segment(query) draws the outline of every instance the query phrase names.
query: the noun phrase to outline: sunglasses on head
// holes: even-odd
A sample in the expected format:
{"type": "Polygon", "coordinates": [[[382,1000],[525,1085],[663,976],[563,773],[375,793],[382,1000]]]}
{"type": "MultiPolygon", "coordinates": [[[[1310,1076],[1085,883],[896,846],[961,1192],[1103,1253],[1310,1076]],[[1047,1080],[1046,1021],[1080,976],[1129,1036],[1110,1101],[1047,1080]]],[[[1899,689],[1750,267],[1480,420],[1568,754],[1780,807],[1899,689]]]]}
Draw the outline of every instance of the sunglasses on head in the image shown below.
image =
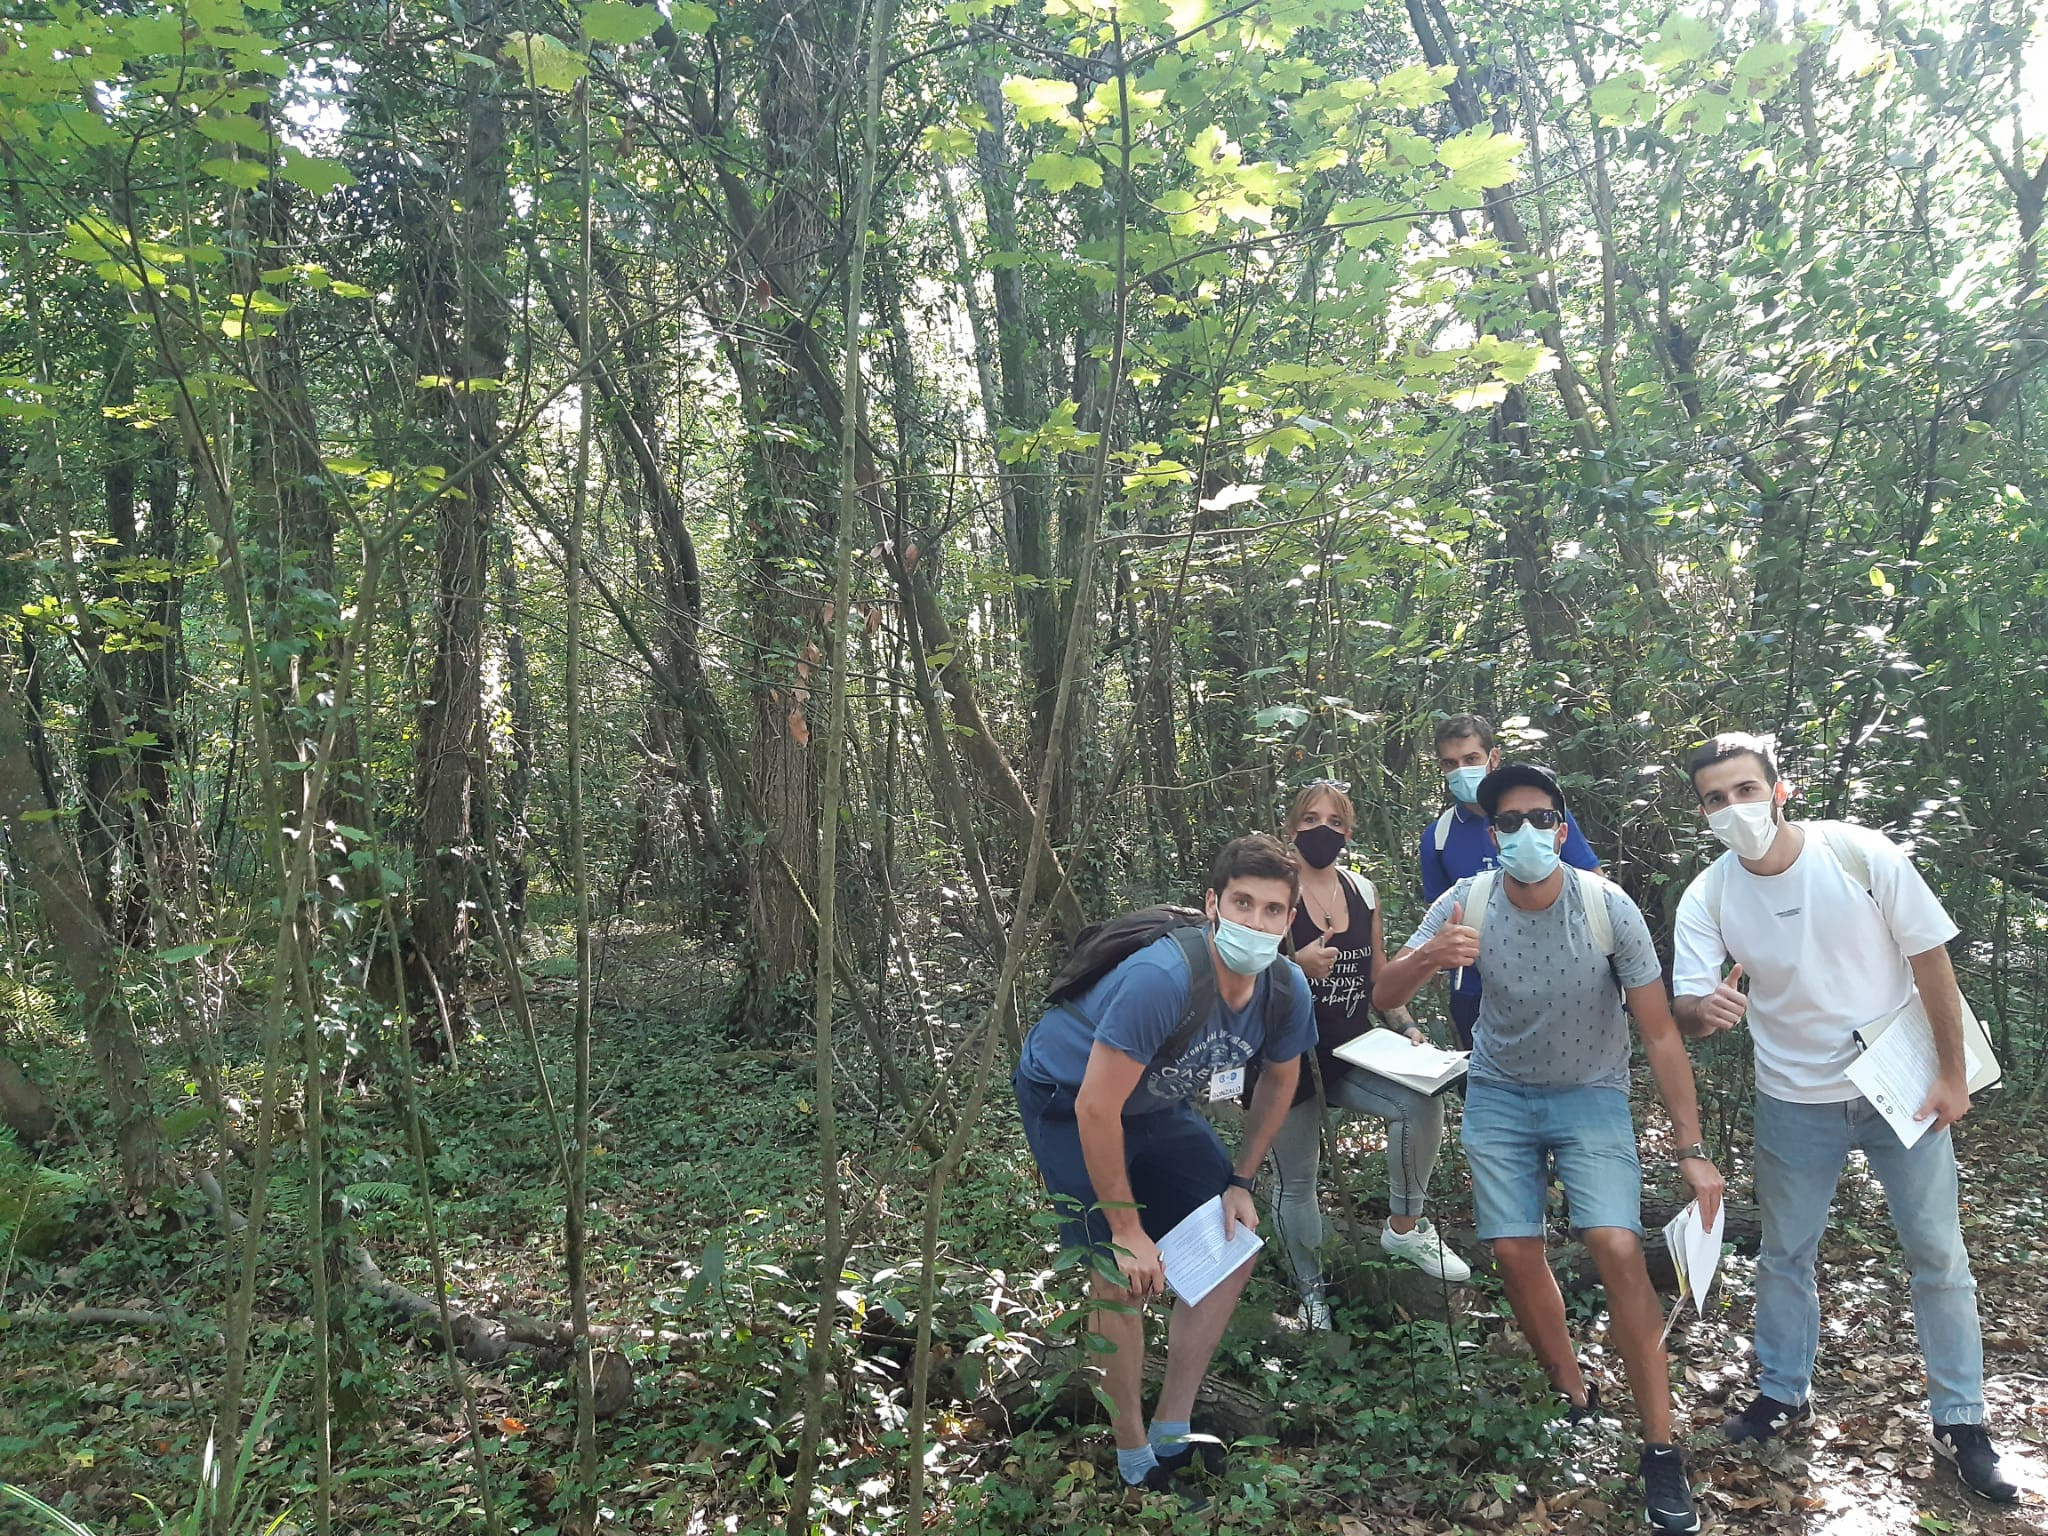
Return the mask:
{"type": "Polygon", "coordinates": [[[1325,777],[1308,780],[1303,786],[1304,789],[1328,788],[1341,793],[1348,793],[1351,781],[1325,777]]]}
{"type": "Polygon", "coordinates": [[[1499,813],[1490,818],[1491,825],[1501,833],[1512,834],[1520,830],[1525,823],[1543,831],[1553,830],[1564,823],[1565,817],[1563,812],[1555,809],[1538,809],[1527,812],[1512,811],[1499,813]]]}

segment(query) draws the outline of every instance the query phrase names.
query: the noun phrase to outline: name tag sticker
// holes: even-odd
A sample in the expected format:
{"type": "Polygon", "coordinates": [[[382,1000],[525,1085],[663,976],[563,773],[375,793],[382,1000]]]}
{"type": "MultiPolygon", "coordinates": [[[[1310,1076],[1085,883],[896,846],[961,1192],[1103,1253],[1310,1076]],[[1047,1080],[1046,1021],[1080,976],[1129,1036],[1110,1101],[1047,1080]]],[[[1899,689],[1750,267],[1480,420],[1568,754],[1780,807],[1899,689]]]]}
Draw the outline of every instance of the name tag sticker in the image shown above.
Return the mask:
{"type": "Polygon", "coordinates": [[[1244,1089],[1246,1078],[1246,1068],[1241,1065],[1234,1068],[1212,1072],[1209,1097],[1212,1102],[1236,1099],[1240,1097],[1244,1089]]]}

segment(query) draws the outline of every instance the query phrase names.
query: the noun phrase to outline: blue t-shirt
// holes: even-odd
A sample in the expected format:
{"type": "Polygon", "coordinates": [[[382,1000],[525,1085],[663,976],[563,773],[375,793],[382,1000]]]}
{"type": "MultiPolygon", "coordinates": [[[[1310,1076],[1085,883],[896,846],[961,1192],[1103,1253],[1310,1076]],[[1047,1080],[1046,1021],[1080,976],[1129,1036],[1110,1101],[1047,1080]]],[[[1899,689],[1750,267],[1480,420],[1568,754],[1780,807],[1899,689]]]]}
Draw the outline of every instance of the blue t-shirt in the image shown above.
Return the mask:
{"type": "MultiPolygon", "coordinates": [[[[1496,866],[1496,851],[1485,814],[1476,807],[1458,803],[1454,810],[1442,853],[1436,848],[1437,818],[1432,818],[1423,828],[1420,845],[1420,860],[1424,901],[1431,904],[1456,882],[1496,866]]],[[[1564,863],[1588,870],[1599,869],[1600,862],[1574,820],[1567,811],[1567,837],[1560,854],[1564,863]]],[[[1483,993],[1479,967],[1466,967],[1457,995],[1472,1007],[1483,993]]]]}
{"type": "Polygon", "coordinates": [[[1295,1059],[1314,1045],[1316,1034],[1308,984],[1293,961],[1283,956],[1256,979],[1249,1002],[1240,1010],[1230,1010],[1219,997],[1213,1015],[1174,1059],[1155,1059],[1180,1022],[1189,995],[1189,972],[1181,947],[1170,934],[1132,954],[1073,1001],[1050,1009],[1035,1025],[1025,1041],[1018,1070],[1021,1077],[1078,1092],[1095,1040],[1148,1065],[1125,1107],[1126,1115],[1146,1114],[1207,1095],[1212,1073],[1246,1065],[1255,1055],[1274,1063],[1295,1059]],[[1286,1027],[1275,1041],[1264,1038],[1268,990],[1276,984],[1291,989],[1286,1027]]]}

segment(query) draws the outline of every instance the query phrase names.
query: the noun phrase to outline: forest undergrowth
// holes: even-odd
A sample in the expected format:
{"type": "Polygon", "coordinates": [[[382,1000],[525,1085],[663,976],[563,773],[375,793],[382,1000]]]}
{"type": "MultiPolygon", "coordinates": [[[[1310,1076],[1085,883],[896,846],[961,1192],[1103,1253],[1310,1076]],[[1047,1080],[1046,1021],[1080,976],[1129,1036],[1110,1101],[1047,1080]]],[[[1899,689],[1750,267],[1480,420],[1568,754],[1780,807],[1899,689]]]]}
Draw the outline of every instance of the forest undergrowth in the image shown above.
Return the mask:
{"type": "MultiPolygon", "coordinates": [[[[1108,1440],[1071,1376],[1077,1272],[1059,1264],[1011,1105],[996,1095],[945,1210],[927,1473],[936,1521],[963,1534],[1114,1530],[1371,1533],[1633,1530],[1640,1514],[1621,1480],[1634,1443],[1625,1427],[1568,1442],[1485,1274],[1447,1325],[1374,1306],[1358,1284],[1333,1336],[1302,1335],[1270,1266],[1255,1281],[1218,1361],[1239,1446],[1231,1477],[1202,1512],[1118,1499],[1108,1440]]],[[[729,984],[721,956],[653,925],[614,933],[599,988],[591,1275],[602,1345],[624,1359],[602,1429],[603,1528],[644,1533],[778,1529],[797,1438],[816,1253],[811,1084],[803,1053],[735,1044],[715,1006],[729,984]]],[[[1706,1509],[1724,1530],[1824,1533],[2048,1531],[2048,1298],[2038,1280],[2048,1202],[2035,1099],[1992,1097],[1961,1128],[1966,1228],[1980,1287],[1991,1416],[2029,1497],[2011,1512],[1975,1507],[1935,1465],[1924,1436],[1908,1293],[1874,1182],[1851,1172],[1824,1249],[1820,1420],[1811,1438],[1765,1452],[1720,1443],[1723,1404],[1747,1390],[1752,1260],[1731,1255],[1726,1283],[1672,1334],[1680,1422],[1706,1509]]],[[[75,1146],[46,1156],[47,1220],[19,1225],[0,1331],[0,1470],[90,1532],[182,1530],[200,1473],[224,1277],[220,1241],[199,1193],[170,1211],[118,1212],[92,1193],[104,1176],[75,1146]],[[119,1309],[154,1322],[59,1320],[74,1308],[119,1309]]],[[[432,1188],[453,1305],[501,1317],[562,1318],[560,1196],[526,1044],[486,996],[483,1031],[459,1061],[423,1081],[432,1188]]],[[[897,1529],[922,1194],[893,1170],[913,1165],[845,1077],[843,1182],[858,1237],[842,1280],[841,1346],[822,1463],[829,1530],[897,1529]]],[[[433,1340],[360,1291],[349,1314],[336,1446],[336,1528],[363,1531],[486,1530],[466,1421],[433,1340]]],[[[558,1358],[517,1352],[472,1373],[496,1520],[507,1533],[568,1531],[575,1413],[558,1358]]],[[[294,1530],[314,1477],[303,1398],[308,1326],[301,1281],[278,1277],[260,1297],[254,1378],[276,1392],[256,1428],[237,1530],[294,1530]]],[[[345,1099],[336,1148],[363,1251],[397,1283],[431,1295],[421,1195],[409,1171],[382,1158],[395,1109],[367,1073],[345,1099]]],[[[1624,1427],[1631,1414],[1594,1291],[1573,1293],[1574,1328],[1624,1427]]],[[[556,961],[529,968],[550,1071],[567,1055],[569,999],[556,961]]],[[[1376,1133],[1344,1131],[1343,1178],[1372,1229],[1376,1133]]],[[[1469,1185],[1452,1138],[1438,1213],[1469,1252],[1469,1185]]],[[[0,1530],[36,1529],[26,1505],[12,1506],[0,1530]]],[[[1749,1196],[1738,1134],[1730,1189],[1749,1196]]],[[[252,1103],[255,1067],[244,1063],[234,1085],[252,1103]]]]}

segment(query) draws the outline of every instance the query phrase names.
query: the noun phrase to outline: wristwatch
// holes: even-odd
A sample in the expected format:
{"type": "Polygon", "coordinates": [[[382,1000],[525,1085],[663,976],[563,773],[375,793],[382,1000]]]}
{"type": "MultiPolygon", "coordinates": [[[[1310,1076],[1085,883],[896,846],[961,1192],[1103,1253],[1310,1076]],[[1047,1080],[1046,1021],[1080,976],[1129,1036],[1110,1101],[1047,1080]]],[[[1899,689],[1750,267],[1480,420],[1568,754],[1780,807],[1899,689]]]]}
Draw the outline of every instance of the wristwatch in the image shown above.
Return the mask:
{"type": "Polygon", "coordinates": [[[1705,1143],[1697,1141],[1691,1144],[1676,1149],[1673,1155],[1675,1163],[1693,1159],[1711,1161],[1705,1143]]]}
{"type": "Polygon", "coordinates": [[[1247,1178],[1234,1172],[1228,1178],[1228,1186],[1241,1189],[1249,1193],[1255,1193],[1256,1187],[1256,1178],[1247,1178]]]}

